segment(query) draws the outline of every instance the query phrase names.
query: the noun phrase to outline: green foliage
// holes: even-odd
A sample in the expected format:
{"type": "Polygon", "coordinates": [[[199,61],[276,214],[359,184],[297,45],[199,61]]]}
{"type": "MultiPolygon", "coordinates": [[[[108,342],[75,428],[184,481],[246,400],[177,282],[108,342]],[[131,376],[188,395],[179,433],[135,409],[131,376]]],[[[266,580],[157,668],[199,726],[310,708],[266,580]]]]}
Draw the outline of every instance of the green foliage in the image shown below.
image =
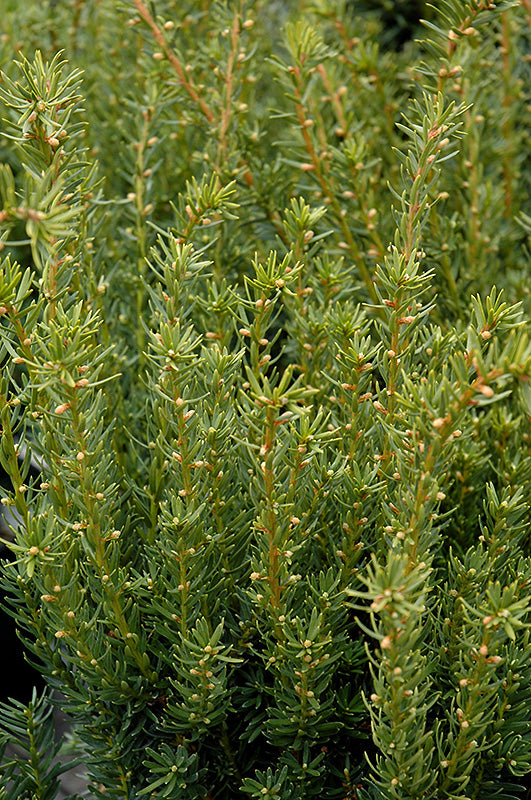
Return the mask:
{"type": "MultiPolygon", "coordinates": [[[[531,381],[529,262],[530,3],[448,0],[427,11],[422,42],[403,33],[415,16],[403,3],[278,2],[97,0],[43,4],[6,2],[0,41],[1,80],[0,209],[0,463],[12,482],[1,503],[16,512],[12,562],[3,566],[3,581],[29,655],[64,700],[89,777],[89,796],[103,800],[221,798],[470,800],[524,798],[531,765],[530,607],[531,381]],[[396,28],[385,28],[388,11],[396,12],[396,28]]],[[[2,739],[30,736],[25,756],[4,760],[0,793],[54,800],[60,768],[52,765],[50,706],[36,698],[26,711],[17,705],[2,710],[2,739]]]]}
{"type": "Polygon", "coordinates": [[[0,797],[5,798],[16,797],[22,800],[51,800],[57,796],[60,775],[75,765],[75,760],[64,764],[57,757],[62,745],[54,741],[53,707],[45,694],[38,698],[34,690],[32,699],[27,707],[17,701],[0,705],[0,753],[2,757],[2,785],[0,789],[0,797]]]}

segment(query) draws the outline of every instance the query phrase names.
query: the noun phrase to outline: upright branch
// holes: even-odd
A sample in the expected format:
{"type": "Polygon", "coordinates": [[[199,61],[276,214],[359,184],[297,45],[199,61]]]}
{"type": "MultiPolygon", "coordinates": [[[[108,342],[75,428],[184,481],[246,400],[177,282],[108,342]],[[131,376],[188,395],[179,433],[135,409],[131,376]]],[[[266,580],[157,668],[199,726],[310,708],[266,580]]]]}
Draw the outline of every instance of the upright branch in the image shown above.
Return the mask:
{"type": "MultiPolygon", "coordinates": [[[[193,102],[196,104],[203,114],[208,123],[213,123],[215,120],[215,115],[208,106],[194,83],[189,76],[189,71],[179,58],[167,41],[163,31],[157,24],[146,5],[140,0],[133,0],[136,8],[140,16],[148,26],[154,38],[161,50],[168,59],[176,74],[179,82],[187,92],[193,102]]],[[[166,29],[172,30],[171,23],[166,29]]]]}

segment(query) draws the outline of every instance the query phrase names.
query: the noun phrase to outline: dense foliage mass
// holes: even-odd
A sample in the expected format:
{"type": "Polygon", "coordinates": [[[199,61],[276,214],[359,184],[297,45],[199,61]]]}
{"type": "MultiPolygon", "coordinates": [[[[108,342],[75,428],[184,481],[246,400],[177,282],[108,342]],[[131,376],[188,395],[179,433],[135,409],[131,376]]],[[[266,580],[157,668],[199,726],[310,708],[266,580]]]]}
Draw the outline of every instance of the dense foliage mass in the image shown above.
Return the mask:
{"type": "MultiPolygon", "coordinates": [[[[531,1],[443,0],[423,10],[422,3],[247,0],[66,0],[56,3],[4,0],[1,31],[0,254],[1,463],[12,483],[1,502],[12,515],[14,561],[3,564],[4,583],[31,658],[62,697],[75,725],[70,749],[89,773],[89,797],[101,800],[266,798],[482,800],[524,798],[531,765],[530,581],[531,407],[529,320],[531,1]]],[[[28,707],[15,703],[0,710],[0,751],[14,738],[20,748],[4,755],[0,798],[54,800],[62,767],[54,761],[50,698],[36,696],[28,707]]]]}

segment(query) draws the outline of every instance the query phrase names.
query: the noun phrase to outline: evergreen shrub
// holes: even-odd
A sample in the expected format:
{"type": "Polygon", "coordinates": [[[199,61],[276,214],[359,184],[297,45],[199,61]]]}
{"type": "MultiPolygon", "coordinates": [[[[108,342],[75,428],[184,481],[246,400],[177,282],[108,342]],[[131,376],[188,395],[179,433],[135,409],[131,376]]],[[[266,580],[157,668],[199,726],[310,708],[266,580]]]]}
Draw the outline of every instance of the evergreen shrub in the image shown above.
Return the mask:
{"type": "MultiPolygon", "coordinates": [[[[530,534],[531,461],[530,235],[531,1],[441,0],[428,10],[422,34],[396,13],[396,30],[385,26],[392,3],[353,4],[344,0],[179,0],[66,0],[54,3],[4,0],[0,39],[2,136],[0,148],[1,463],[12,482],[2,501],[16,521],[2,580],[31,659],[61,696],[74,725],[71,749],[89,775],[88,796],[100,800],[266,798],[522,799],[531,765],[530,534]]],[[[0,744],[19,743],[4,756],[0,798],[54,800],[62,767],[52,761],[50,697],[36,695],[30,705],[2,706],[0,744]]]]}

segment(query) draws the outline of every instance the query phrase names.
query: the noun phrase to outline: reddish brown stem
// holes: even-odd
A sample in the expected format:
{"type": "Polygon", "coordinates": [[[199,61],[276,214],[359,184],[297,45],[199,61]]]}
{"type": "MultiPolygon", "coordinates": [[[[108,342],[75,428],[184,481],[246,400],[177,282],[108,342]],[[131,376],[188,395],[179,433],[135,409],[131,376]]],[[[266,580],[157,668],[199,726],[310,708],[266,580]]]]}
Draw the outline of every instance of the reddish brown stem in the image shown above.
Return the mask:
{"type": "Polygon", "coordinates": [[[201,98],[192,82],[188,79],[186,71],[179,59],[168,44],[162,32],[151,15],[147,7],[142,0],[134,0],[135,7],[143,20],[144,20],[150,29],[156,42],[166,55],[169,61],[176,73],[180,83],[186,90],[191,98],[200,108],[209,123],[213,123],[215,119],[214,115],[205,102],[203,98],[201,98]]]}

